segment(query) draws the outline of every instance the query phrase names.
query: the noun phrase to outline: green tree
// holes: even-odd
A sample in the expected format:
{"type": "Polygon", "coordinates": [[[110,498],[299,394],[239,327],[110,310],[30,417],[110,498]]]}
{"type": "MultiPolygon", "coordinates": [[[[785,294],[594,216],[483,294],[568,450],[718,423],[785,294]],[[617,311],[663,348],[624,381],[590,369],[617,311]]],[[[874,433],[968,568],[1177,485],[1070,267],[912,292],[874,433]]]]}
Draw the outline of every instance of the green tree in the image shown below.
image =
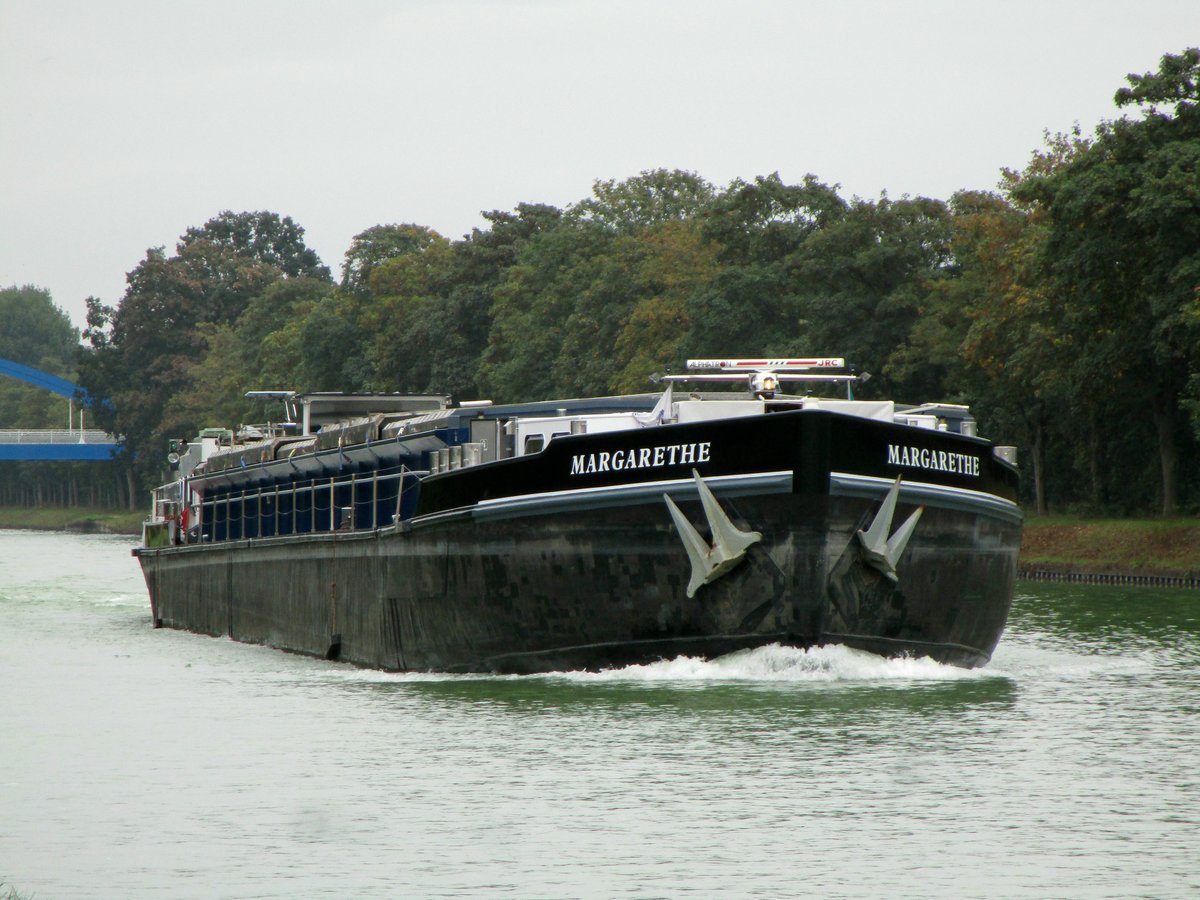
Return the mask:
{"type": "Polygon", "coordinates": [[[314,303],[306,316],[296,322],[295,327],[287,329],[295,348],[291,351],[296,362],[295,381],[306,391],[360,391],[368,389],[373,377],[372,363],[363,349],[369,346],[369,333],[363,322],[361,302],[352,294],[338,290],[314,303]]]}
{"type": "Polygon", "coordinates": [[[812,234],[844,216],[849,205],[837,194],[836,188],[823,184],[811,173],[798,185],[785,184],[776,172],[768,176],[758,176],[750,183],[737,179],[720,193],[702,214],[703,236],[720,247],[722,261],[739,266],[776,264],[799,247],[812,234]]]}
{"type": "Polygon", "coordinates": [[[68,375],[73,371],[75,349],[78,344],[78,336],[68,316],[54,304],[49,291],[30,285],[0,289],[0,357],[47,371],[62,376],[68,375]]]}
{"type": "Polygon", "coordinates": [[[698,226],[717,196],[711,185],[694,173],[663,169],[646,171],[623,181],[595,181],[591,196],[569,207],[564,216],[525,240],[493,290],[492,326],[479,370],[483,389],[503,400],[567,394],[587,395],[643,386],[651,368],[662,368],[676,352],[687,328],[686,295],[715,272],[715,245],[703,239],[698,226]],[[659,315],[659,305],[672,307],[659,315]]]}
{"type": "Polygon", "coordinates": [[[801,285],[793,270],[793,255],[818,232],[844,217],[848,207],[835,190],[809,174],[800,185],[788,185],[776,173],[749,181],[735,180],[705,209],[699,220],[701,237],[715,249],[721,269],[690,292],[686,301],[687,336],[679,343],[684,356],[722,356],[752,354],[790,355],[816,352],[807,342],[799,291],[801,285]]]}
{"type": "Polygon", "coordinates": [[[257,387],[249,378],[246,366],[248,352],[241,336],[228,324],[200,323],[195,327],[203,348],[201,354],[187,360],[181,379],[183,385],[164,406],[161,420],[156,431],[168,437],[190,438],[198,428],[210,425],[233,426],[251,421],[258,410],[257,404],[244,398],[245,392],[257,387]]]}
{"type": "Polygon", "coordinates": [[[241,217],[226,213],[199,229],[191,229],[178,244],[178,255],[169,258],[161,248],[152,248],[127,278],[127,289],[116,310],[89,299],[87,337],[91,350],[80,357],[80,379],[91,395],[93,420],[110,432],[124,436],[121,460],[127,472],[131,505],[136,502],[136,485],[148,486],[161,476],[166,439],[209,423],[185,417],[181,408],[169,408],[173,398],[189,395],[207,370],[200,365],[219,337],[225,337],[247,308],[276,281],[314,271],[313,256],[296,243],[303,231],[271,214],[245,214],[241,217]],[[288,226],[275,233],[269,227],[276,223],[288,226]]]}
{"type": "MultiPolygon", "coordinates": [[[[409,317],[415,328],[415,334],[397,334],[385,344],[391,350],[384,358],[402,363],[409,358],[426,372],[424,384],[414,372],[383,381],[383,385],[409,386],[413,390],[452,393],[461,399],[480,399],[479,368],[493,324],[493,297],[527,242],[534,236],[556,226],[564,216],[559,208],[543,204],[519,204],[512,212],[495,210],[482,214],[490,227],[473,229],[463,240],[453,243],[446,270],[435,280],[437,293],[421,315],[409,317]]],[[[389,370],[381,360],[379,373],[382,379],[389,370]]]]}
{"type": "MultiPolygon", "coordinates": [[[[504,281],[496,287],[493,306],[493,323],[478,375],[483,389],[497,400],[510,401],[554,396],[559,393],[561,351],[568,334],[567,322],[581,304],[586,304],[603,265],[602,256],[616,238],[611,230],[597,222],[565,219],[554,227],[538,233],[522,246],[517,261],[506,270],[504,281]]],[[[571,327],[582,328],[584,324],[578,315],[571,327]]]]}
{"type": "MultiPolygon", "coordinates": [[[[49,291],[30,285],[0,289],[0,359],[5,359],[73,380],[78,336],[68,316],[54,304],[49,291]]],[[[14,379],[0,378],[0,428],[60,428],[68,425],[68,401],[63,397],[14,379]]]]}
{"type": "Polygon", "coordinates": [[[694,172],[660,169],[646,171],[622,181],[610,180],[593,182],[592,197],[583,200],[571,207],[569,215],[591,220],[616,231],[634,233],[666,223],[694,220],[713,201],[715,194],[713,186],[694,172]]]}
{"type": "Polygon", "coordinates": [[[1063,402],[1063,368],[1055,360],[1060,343],[1054,307],[1030,276],[1031,263],[1040,248],[1041,233],[1036,227],[1036,212],[1018,207],[1001,195],[979,192],[960,192],[950,200],[954,216],[953,252],[957,277],[940,280],[934,287],[931,313],[920,321],[915,333],[924,335],[940,326],[940,338],[924,342],[925,351],[936,354],[929,344],[944,348],[955,343],[955,352],[964,364],[963,380],[970,388],[984,418],[980,425],[990,434],[1027,447],[1032,462],[1034,503],[1038,515],[1047,513],[1047,449],[1052,409],[1063,402]]]}
{"type": "Polygon", "coordinates": [[[1193,49],[1163,59],[1157,72],[1127,77],[1131,86],[1116,93],[1118,106],[1140,106],[1141,118],[1103,123],[1091,145],[1059,171],[1025,181],[1014,195],[1042,204],[1048,221],[1042,260],[1045,281],[1063,302],[1063,321],[1073,334],[1077,377],[1085,378],[1101,401],[1133,396],[1148,398],[1149,420],[1158,444],[1159,489],[1162,515],[1173,515],[1179,507],[1178,477],[1182,402],[1190,373],[1197,369],[1197,287],[1200,283],[1200,116],[1198,80],[1200,53],[1193,49]]]}
{"type": "Polygon", "coordinates": [[[613,372],[609,387],[615,392],[646,390],[648,376],[654,372],[663,372],[679,363],[691,326],[688,310],[688,298],[711,283],[722,271],[717,245],[703,238],[698,220],[664,222],[642,234],[630,264],[637,289],[637,300],[621,324],[614,343],[613,372]]]}
{"type": "Polygon", "coordinates": [[[186,247],[198,242],[208,243],[242,259],[254,260],[280,272],[286,277],[302,277],[329,281],[331,276],[328,267],[322,264],[316,253],[304,243],[304,230],[289,217],[281,217],[276,213],[264,211],[235,213],[226,209],[199,228],[188,228],[177,247],[177,251],[182,257],[186,247]]]}
{"type": "Polygon", "coordinates": [[[785,259],[790,287],[799,297],[799,308],[810,353],[841,355],[878,379],[871,388],[887,395],[918,399],[941,396],[946,370],[932,359],[917,359],[910,346],[914,329],[928,307],[931,283],[948,276],[950,259],[951,216],[945,202],[925,198],[883,199],[876,201],[855,200],[840,218],[829,218],[785,259]]]}
{"type": "MultiPolygon", "coordinates": [[[[276,365],[268,366],[264,359],[264,347],[272,334],[286,329],[293,323],[305,318],[314,307],[333,295],[336,289],[329,281],[301,277],[274,281],[261,293],[250,300],[236,322],[236,334],[242,346],[243,356],[242,366],[258,389],[292,389],[300,386],[294,379],[291,364],[280,367],[276,365]]],[[[298,365],[303,349],[298,347],[294,364],[298,365]]]]}
{"type": "Polygon", "coordinates": [[[342,288],[355,293],[364,294],[369,293],[372,274],[379,267],[391,259],[423,251],[436,242],[446,240],[435,231],[426,227],[410,223],[373,226],[354,236],[350,248],[346,251],[342,269],[342,288]]]}

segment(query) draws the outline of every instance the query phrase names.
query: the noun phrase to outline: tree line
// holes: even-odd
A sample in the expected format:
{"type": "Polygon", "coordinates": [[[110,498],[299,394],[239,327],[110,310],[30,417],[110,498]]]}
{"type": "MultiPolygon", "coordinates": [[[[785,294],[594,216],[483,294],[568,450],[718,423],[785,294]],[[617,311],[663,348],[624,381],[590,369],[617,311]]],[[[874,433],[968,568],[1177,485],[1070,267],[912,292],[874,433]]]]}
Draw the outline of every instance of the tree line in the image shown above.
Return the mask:
{"type": "Polygon", "coordinates": [[[848,199],[813,175],[789,184],[775,173],[716,187],[694,172],[659,169],[621,181],[596,181],[589,196],[564,208],[530,202],[482,215],[486,224],[456,241],[413,223],[375,225],[355,235],[336,276],[305,244],[301,226],[273,212],[224,212],[181,236],[173,254],[156,247],[128,274],[125,294],[114,308],[90,297],[84,344],[73,364],[93,400],[92,421],[127,440],[120,462],[132,496],[163,478],[167,438],[187,437],[203,426],[263,420],[271,412],[243,397],[253,389],[445,392],[459,398],[504,401],[650,390],[647,375],[679,368],[689,355],[839,355],[873,376],[859,395],[970,403],[988,437],[1020,447],[1030,508],[1117,515],[1198,511],[1200,496],[1200,50],[1162,57],[1158,71],[1129,76],[1114,102],[1125,114],[1085,134],[1050,134],[1022,170],[1005,170],[997,190],[963,190],[946,201],[921,197],[848,199]]]}

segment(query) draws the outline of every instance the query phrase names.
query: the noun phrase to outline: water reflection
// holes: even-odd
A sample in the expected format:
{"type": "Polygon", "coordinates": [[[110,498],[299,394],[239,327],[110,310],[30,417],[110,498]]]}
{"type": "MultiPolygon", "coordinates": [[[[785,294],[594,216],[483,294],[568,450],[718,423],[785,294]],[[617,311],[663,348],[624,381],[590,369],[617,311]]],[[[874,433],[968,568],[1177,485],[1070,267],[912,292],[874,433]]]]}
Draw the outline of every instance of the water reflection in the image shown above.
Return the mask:
{"type": "Polygon", "coordinates": [[[1158,588],[1118,588],[1107,586],[1056,584],[1024,584],[1016,599],[1005,640],[1038,640],[1067,645],[1080,652],[1124,651],[1163,647],[1181,649],[1186,653],[1196,654],[1200,638],[1200,593],[1191,590],[1158,588]]]}

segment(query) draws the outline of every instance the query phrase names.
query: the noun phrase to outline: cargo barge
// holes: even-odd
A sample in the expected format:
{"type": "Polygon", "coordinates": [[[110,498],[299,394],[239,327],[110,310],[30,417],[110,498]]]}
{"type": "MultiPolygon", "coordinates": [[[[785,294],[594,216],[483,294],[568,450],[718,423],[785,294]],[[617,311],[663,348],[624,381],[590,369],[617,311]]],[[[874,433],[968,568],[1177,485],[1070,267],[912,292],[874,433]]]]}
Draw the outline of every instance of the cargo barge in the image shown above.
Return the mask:
{"type": "Polygon", "coordinates": [[[804,647],[835,642],[886,656],[919,656],[969,668],[986,664],[1004,628],[1012,600],[1022,526],[1013,453],[978,436],[968,408],[936,403],[905,407],[889,401],[853,399],[858,378],[837,359],[778,360],[690,360],[687,374],[663,377],[654,393],[516,404],[456,403],[444,395],[278,393],[292,420],[245,434],[209,429],[179,451],[177,478],[157,489],[137,557],[145,574],[155,626],[182,629],[388,670],[524,673],[611,667],[684,655],[710,657],[771,643],[804,647]]]}

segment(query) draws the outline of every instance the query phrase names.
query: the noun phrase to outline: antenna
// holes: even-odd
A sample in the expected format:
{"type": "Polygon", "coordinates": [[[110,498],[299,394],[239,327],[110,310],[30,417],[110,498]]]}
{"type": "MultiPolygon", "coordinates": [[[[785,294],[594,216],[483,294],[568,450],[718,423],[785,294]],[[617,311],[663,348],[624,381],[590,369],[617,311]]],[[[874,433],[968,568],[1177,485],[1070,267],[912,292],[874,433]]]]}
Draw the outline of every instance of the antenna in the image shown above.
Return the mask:
{"type": "Polygon", "coordinates": [[[296,391],[280,391],[263,390],[259,391],[246,391],[243,397],[253,400],[279,400],[283,401],[286,420],[286,424],[295,424],[295,403],[296,391]]]}

